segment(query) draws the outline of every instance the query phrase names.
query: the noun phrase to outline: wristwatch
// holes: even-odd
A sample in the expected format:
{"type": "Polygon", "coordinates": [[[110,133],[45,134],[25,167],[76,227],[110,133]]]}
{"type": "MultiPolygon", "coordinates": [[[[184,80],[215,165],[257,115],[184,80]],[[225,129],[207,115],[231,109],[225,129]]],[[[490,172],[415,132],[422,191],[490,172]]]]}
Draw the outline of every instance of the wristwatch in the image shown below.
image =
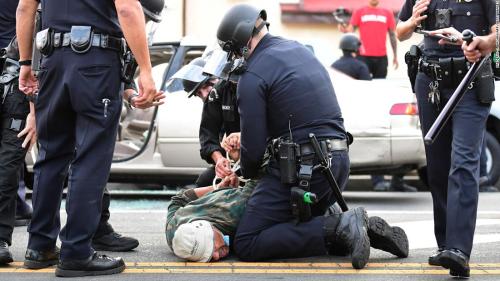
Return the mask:
{"type": "Polygon", "coordinates": [[[132,103],[132,99],[140,96],[139,95],[137,92],[134,92],[134,93],[128,96],[127,101],[129,105],[131,108],[135,108],[132,103]]]}

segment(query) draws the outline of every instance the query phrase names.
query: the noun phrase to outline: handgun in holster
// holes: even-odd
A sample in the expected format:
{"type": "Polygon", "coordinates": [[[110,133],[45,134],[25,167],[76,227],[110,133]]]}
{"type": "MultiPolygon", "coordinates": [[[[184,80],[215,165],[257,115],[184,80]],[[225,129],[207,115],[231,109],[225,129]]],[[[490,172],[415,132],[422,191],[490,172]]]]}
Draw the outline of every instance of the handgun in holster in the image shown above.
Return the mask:
{"type": "Polygon", "coordinates": [[[405,55],[405,62],[407,65],[407,75],[408,75],[413,93],[415,93],[415,85],[416,77],[418,73],[419,69],[419,61],[422,55],[422,52],[418,45],[412,45],[409,50],[405,55]]]}
{"type": "Polygon", "coordinates": [[[137,62],[131,50],[127,48],[126,51],[124,51],[122,59],[122,74],[121,72],[122,81],[126,83],[132,83],[138,66],[137,62]]]}

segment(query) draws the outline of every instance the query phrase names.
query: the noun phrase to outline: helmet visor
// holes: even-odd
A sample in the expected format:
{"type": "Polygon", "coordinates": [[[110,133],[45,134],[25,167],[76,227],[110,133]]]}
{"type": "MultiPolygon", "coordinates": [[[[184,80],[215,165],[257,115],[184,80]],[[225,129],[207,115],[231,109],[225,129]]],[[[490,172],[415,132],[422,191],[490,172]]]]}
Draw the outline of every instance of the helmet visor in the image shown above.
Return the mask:
{"type": "Polygon", "coordinates": [[[184,89],[188,93],[192,92],[196,87],[186,87],[183,85],[196,85],[203,81],[208,77],[203,74],[203,68],[197,65],[189,64],[184,66],[171,77],[168,81],[165,88],[166,92],[171,93],[184,89]]]}
{"type": "Polygon", "coordinates": [[[211,54],[207,59],[206,65],[203,69],[203,73],[207,75],[214,76],[223,79],[227,79],[231,70],[232,63],[228,59],[228,53],[220,49],[218,49],[211,53],[211,54]]]}

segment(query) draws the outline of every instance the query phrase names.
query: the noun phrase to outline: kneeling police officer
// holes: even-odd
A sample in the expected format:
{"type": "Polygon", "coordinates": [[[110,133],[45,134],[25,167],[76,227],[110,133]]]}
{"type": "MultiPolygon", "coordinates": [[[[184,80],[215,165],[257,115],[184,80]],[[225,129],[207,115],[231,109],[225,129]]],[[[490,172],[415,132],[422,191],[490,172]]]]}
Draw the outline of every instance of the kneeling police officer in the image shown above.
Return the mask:
{"type": "Polygon", "coordinates": [[[134,103],[139,106],[152,103],[157,93],[152,75],[146,38],[143,12],[139,3],[135,0],[106,1],[96,0],[42,0],[42,31],[36,34],[37,47],[44,55],[37,81],[31,70],[31,47],[34,17],[38,4],[37,0],[21,0],[17,10],[17,30],[20,53],[20,66],[19,88],[28,95],[39,94],[36,105],[37,127],[40,146],[38,159],[34,167],[35,179],[33,199],[33,218],[28,230],[30,234],[24,265],[32,269],[48,267],[57,263],[56,276],[67,277],[121,273],[126,266],[121,258],[113,258],[97,254],[91,246],[91,241],[99,222],[103,193],[109,174],[122,104],[120,93],[122,89],[122,56],[126,47],[123,36],[126,38],[140,68],[139,83],[139,94],[134,103]],[[67,221],[65,227],[60,231],[59,213],[64,179],[69,168],[68,182],[69,186],[66,201],[67,221]],[[55,246],[58,235],[61,241],[61,251],[55,246]]]}
{"type": "Polygon", "coordinates": [[[363,268],[369,259],[370,244],[367,234],[367,215],[364,209],[358,208],[339,214],[323,216],[328,207],[336,201],[326,178],[308,169],[300,172],[306,178],[303,182],[318,200],[310,209],[311,216],[297,218],[291,204],[292,190],[286,175],[297,175],[296,162],[280,166],[281,154],[276,156],[274,144],[297,147],[303,162],[314,166],[318,161],[309,139],[310,134],[315,134],[323,151],[331,156],[331,170],[340,187],[344,187],[348,178],[349,164],[347,134],[344,128],[341,112],[327,71],[308,49],[297,42],[268,34],[267,12],[245,4],[239,4],[232,7],[225,15],[218,28],[217,35],[222,48],[241,61],[237,70],[241,75],[237,91],[241,130],[241,167],[244,178],[259,178],[258,184],[248,201],[246,210],[238,226],[234,241],[234,250],[241,259],[251,261],[279,258],[306,257],[325,254],[334,243],[344,244],[351,254],[353,268],[363,268]],[[270,151],[266,168],[261,170],[266,149],[270,151]]]}

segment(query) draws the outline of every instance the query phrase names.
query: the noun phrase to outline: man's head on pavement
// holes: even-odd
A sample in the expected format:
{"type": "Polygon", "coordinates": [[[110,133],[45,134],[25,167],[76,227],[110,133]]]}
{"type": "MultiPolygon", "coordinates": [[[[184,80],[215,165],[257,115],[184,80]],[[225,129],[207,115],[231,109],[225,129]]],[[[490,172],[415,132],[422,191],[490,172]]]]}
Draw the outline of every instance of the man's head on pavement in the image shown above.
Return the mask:
{"type": "Polygon", "coordinates": [[[217,261],[225,257],[229,254],[229,247],[224,240],[224,235],[216,228],[211,225],[211,223],[205,220],[198,220],[180,225],[174,235],[172,242],[172,247],[175,255],[179,257],[190,261],[201,262],[217,261]]]}

